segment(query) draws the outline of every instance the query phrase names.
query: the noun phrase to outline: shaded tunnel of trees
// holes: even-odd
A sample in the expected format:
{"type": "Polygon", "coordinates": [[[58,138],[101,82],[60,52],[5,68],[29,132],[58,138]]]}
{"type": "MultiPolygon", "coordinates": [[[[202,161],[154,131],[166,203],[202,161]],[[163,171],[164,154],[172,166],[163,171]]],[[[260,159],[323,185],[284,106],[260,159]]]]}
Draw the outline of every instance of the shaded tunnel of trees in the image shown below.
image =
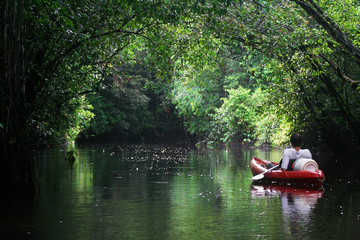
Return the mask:
{"type": "Polygon", "coordinates": [[[1,188],[7,190],[23,186],[34,186],[31,160],[25,157],[28,151],[38,144],[96,140],[144,140],[187,138],[212,144],[235,141],[282,146],[288,142],[288,136],[295,131],[302,132],[309,146],[340,154],[354,154],[359,149],[360,129],[360,39],[359,30],[360,6],[357,0],[328,1],[316,0],[257,1],[201,0],[148,1],[142,0],[86,0],[70,1],[6,0],[1,2],[0,104],[1,188]]]}

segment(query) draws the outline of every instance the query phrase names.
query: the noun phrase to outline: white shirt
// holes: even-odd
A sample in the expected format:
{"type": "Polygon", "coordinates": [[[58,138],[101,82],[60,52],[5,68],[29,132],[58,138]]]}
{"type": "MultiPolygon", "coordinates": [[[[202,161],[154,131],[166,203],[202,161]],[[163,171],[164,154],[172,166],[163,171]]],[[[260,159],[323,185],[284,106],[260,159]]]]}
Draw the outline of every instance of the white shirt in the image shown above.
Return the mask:
{"type": "Polygon", "coordinates": [[[289,149],[285,149],[283,153],[283,157],[282,161],[281,168],[285,168],[286,170],[288,168],[289,160],[293,159],[306,158],[312,159],[312,156],[309,150],[307,149],[301,149],[298,151],[295,150],[295,148],[287,148],[289,149]]]}

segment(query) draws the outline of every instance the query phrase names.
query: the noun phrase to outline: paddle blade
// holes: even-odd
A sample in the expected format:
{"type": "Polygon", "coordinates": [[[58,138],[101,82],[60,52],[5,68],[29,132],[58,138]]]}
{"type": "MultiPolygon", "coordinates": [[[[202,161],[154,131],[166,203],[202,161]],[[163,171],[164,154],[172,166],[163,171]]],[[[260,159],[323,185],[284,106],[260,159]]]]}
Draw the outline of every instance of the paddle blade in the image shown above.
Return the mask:
{"type": "Polygon", "coordinates": [[[259,180],[263,178],[264,178],[264,174],[259,174],[251,178],[251,180],[259,180]]]}
{"type": "Polygon", "coordinates": [[[276,168],[278,168],[278,165],[276,165],[271,168],[253,177],[252,180],[259,180],[263,178],[264,178],[264,174],[276,168]]]}

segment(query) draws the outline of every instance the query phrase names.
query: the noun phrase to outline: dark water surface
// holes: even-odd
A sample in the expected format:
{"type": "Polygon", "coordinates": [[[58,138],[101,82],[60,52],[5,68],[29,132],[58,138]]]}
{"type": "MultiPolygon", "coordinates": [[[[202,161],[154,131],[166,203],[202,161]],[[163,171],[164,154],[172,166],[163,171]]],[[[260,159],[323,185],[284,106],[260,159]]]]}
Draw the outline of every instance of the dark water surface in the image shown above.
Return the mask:
{"type": "Polygon", "coordinates": [[[77,160],[72,167],[63,160],[68,149],[54,149],[43,151],[36,160],[41,191],[35,200],[1,204],[0,228],[3,239],[360,239],[360,186],[355,172],[350,179],[340,177],[331,170],[323,169],[327,178],[322,190],[304,190],[282,187],[258,185],[252,185],[249,159],[253,156],[278,162],[281,157],[281,151],[263,152],[259,150],[246,150],[239,148],[232,148],[207,150],[176,146],[156,145],[98,145],[73,148],[78,152],[77,160]]]}

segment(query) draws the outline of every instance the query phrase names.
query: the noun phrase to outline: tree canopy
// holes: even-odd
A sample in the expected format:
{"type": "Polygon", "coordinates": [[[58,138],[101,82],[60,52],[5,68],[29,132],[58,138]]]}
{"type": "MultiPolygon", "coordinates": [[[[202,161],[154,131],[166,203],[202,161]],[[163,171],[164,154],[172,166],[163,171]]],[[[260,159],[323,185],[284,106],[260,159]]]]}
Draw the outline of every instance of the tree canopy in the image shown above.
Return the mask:
{"type": "Polygon", "coordinates": [[[357,0],[335,1],[312,0],[262,1],[249,0],[239,1],[211,0],[159,1],[130,0],[72,1],[16,1],[1,2],[2,21],[1,56],[1,115],[0,119],[1,145],[4,151],[14,146],[45,141],[73,141],[79,135],[85,138],[117,134],[123,139],[131,137],[162,136],[169,132],[183,131],[201,140],[216,142],[237,140],[271,144],[277,146],[287,142],[287,136],[293,131],[299,131],[315,140],[314,144],[326,144],[331,147],[342,146],[346,149],[358,148],[360,134],[359,69],[360,58],[358,26],[360,8],[357,0]]]}

